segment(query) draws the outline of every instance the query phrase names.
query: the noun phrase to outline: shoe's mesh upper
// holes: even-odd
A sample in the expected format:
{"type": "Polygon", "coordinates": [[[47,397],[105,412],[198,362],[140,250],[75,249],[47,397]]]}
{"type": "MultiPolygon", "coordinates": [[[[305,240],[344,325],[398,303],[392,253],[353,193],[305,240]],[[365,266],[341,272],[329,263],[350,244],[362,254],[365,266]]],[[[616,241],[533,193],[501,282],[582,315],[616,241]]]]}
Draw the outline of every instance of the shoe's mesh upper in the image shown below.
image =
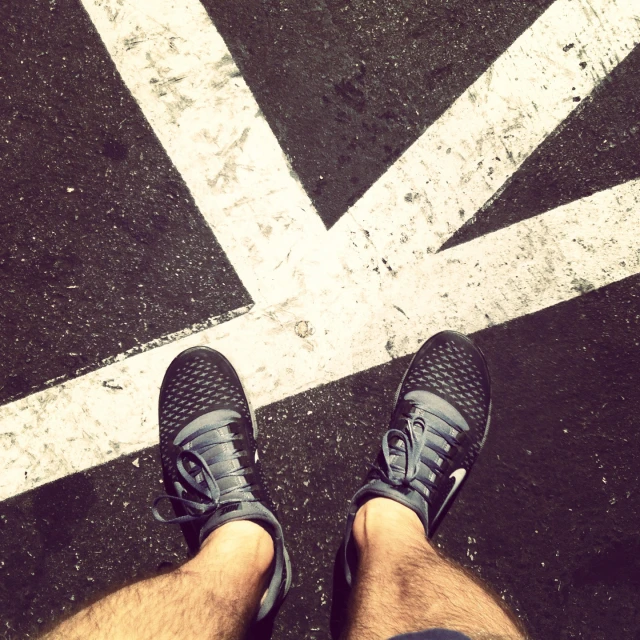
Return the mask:
{"type": "Polygon", "coordinates": [[[472,449],[479,449],[485,432],[490,403],[488,377],[484,364],[472,345],[450,339],[437,342],[416,357],[402,385],[401,396],[415,390],[425,390],[445,398],[469,421],[472,449]]]}
{"type": "Polygon", "coordinates": [[[160,405],[160,446],[163,468],[173,470],[173,462],[169,457],[169,445],[183,426],[200,415],[221,408],[226,408],[237,411],[246,421],[251,421],[249,408],[238,380],[220,364],[205,356],[196,353],[183,360],[166,382],[160,405]]]}

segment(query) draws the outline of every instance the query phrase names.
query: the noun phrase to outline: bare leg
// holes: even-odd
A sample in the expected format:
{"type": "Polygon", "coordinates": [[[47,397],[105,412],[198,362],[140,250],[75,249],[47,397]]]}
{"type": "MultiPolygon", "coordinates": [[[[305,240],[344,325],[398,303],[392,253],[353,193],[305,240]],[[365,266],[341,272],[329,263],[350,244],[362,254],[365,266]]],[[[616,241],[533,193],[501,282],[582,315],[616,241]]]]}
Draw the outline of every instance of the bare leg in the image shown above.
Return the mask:
{"type": "Polygon", "coordinates": [[[274,554],[272,538],[261,526],[249,521],[232,521],[215,530],[206,540],[197,556],[173,572],[123,588],[75,615],[48,634],[43,640],[119,639],[156,640],[186,638],[233,640],[242,638],[257,613],[261,597],[268,586],[269,570],[274,554]]]}
{"type": "Polygon", "coordinates": [[[459,567],[439,555],[427,539],[421,522],[411,510],[395,501],[384,498],[374,498],[361,507],[354,521],[353,534],[359,555],[359,563],[350,605],[350,624],[344,635],[347,640],[386,640],[394,635],[436,628],[456,630],[469,636],[474,640],[521,639],[526,637],[516,621],[503,607],[499,600],[475,579],[459,567]]]}

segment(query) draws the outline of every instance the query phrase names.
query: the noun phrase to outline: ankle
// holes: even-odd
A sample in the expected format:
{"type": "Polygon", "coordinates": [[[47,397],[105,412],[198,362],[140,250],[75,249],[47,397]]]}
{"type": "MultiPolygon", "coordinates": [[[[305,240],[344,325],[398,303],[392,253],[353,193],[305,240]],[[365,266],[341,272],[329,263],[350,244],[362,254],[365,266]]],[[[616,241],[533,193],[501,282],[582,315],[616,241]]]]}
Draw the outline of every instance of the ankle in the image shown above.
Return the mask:
{"type": "Polygon", "coordinates": [[[431,545],[427,541],[423,525],[416,513],[407,507],[391,499],[379,497],[371,499],[361,506],[356,515],[353,526],[353,535],[354,541],[360,553],[369,552],[380,550],[386,553],[401,549],[406,544],[415,544],[422,545],[426,548],[431,549],[431,545]]]}
{"type": "Polygon", "coordinates": [[[273,538],[262,526],[255,522],[244,520],[239,520],[226,523],[211,533],[202,544],[200,551],[193,561],[206,570],[212,565],[222,566],[235,574],[242,574],[247,578],[252,576],[259,580],[268,574],[275,556],[273,538]]]}

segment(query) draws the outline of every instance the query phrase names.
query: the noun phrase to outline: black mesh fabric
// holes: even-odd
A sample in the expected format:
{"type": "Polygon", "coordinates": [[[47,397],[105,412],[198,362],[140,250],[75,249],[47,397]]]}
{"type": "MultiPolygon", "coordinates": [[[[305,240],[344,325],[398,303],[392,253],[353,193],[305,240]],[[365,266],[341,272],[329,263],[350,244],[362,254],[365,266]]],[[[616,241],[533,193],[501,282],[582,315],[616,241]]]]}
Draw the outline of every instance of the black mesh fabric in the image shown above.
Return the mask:
{"type": "MultiPolygon", "coordinates": [[[[479,451],[487,429],[487,421],[490,408],[490,385],[488,369],[481,354],[465,337],[451,332],[444,332],[435,336],[420,349],[408,371],[400,391],[400,397],[414,390],[424,390],[442,397],[453,405],[469,423],[470,457],[475,457],[479,451]]],[[[468,463],[473,460],[467,460],[464,464],[468,469],[468,463]]]]}
{"type": "Polygon", "coordinates": [[[250,423],[251,419],[249,407],[244,395],[240,382],[230,369],[225,365],[224,361],[218,362],[208,354],[194,352],[183,356],[172,364],[167,374],[161,395],[160,406],[160,448],[163,466],[173,477],[171,454],[172,448],[171,444],[177,433],[188,423],[204,413],[224,408],[234,410],[250,423]]]}
{"type": "MultiPolygon", "coordinates": [[[[219,485],[222,490],[235,484],[239,487],[252,485],[251,493],[271,511],[275,513],[274,505],[268,490],[264,483],[260,461],[255,459],[256,447],[254,425],[250,408],[241,382],[231,364],[218,352],[202,348],[194,348],[181,353],[169,366],[160,393],[159,419],[160,431],[160,453],[167,494],[175,495],[174,481],[184,486],[176,468],[176,457],[181,449],[172,443],[177,434],[189,423],[204,414],[221,409],[233,410],[240,414],[243,424],[241,430],[245,435],[243,440],[218,446],[227,450],[234,448],[247,454],[240,459],[230,460],[226,466],[228,472],[250,460],[251,472],[235,479],[229,476],[221,479],[219,485]]],[[[197,550],[197,533],[200,528],[192,524],[187,524],[182,527],[190,547],[197,550]]],[[[184,515],[185,511],[180,505],[174,504],[175,515],[184,515]]],[[[230,426],[229,430],[235,432],[239,427],[230,426]]],[[[197,481],[202,483],[202,476],[197,476],[197,481]]]]}

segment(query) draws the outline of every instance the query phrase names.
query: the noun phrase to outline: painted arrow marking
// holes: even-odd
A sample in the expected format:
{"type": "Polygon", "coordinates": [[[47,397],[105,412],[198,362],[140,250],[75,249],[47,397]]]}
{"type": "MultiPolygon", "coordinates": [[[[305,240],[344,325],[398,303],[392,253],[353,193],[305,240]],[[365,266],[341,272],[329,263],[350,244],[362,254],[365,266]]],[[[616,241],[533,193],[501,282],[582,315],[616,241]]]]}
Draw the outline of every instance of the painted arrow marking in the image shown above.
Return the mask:
{"type": "Polygon", "coordinates": [[[182,175],[257,305],[245,315],[126,359],[0,408],[0,500],[157,442],[155,406],[159,384],[167,364],[179,351],[195,344],[211,344],[233,358],[259,407],[414,351],[427,336],[445,326],[471,332],[533,312],[640,272],[638,249],[633,239],[640,220],[639,184],[636,180],[437,254],[432,253],[504,184],[517,167],[573,108],[563,93],[544,104],[542,116],[531,114],[535,91],[510,103],[509,91],[520,91],[513,77],[519,60],[537,82],[578,85],[586,93],[636,45],[638,36],[634,2],[559,0],[485,74],[327,234],[261,116],[246,85],[236,75],[223,43],[200,6],[192,0],[181,3],[179,21],[168,20],[174,7],[169,0],[83,0],[123,76],[182,175]],[[564,43],[570,35],[580,45],[578,51],[604,70],[578,82],[573,67],[581,60],[562,57],[551,45],[564,43]],[[442,158],[428,154],[449,139],[457,141],[456,157],[452,146],[432,187],[422,180],[442,158]],[[499,147],[513,157],[493,178],[485,162],[499,147]],[[315,332],[296,331],[302,321],[315,332]],[[481,161],[486,173],[471,170],[481,161]],[[464,216],[457,208],[464,199],[464,216]],[[385,219],[394,211],[392,225],[385,219]]]}

